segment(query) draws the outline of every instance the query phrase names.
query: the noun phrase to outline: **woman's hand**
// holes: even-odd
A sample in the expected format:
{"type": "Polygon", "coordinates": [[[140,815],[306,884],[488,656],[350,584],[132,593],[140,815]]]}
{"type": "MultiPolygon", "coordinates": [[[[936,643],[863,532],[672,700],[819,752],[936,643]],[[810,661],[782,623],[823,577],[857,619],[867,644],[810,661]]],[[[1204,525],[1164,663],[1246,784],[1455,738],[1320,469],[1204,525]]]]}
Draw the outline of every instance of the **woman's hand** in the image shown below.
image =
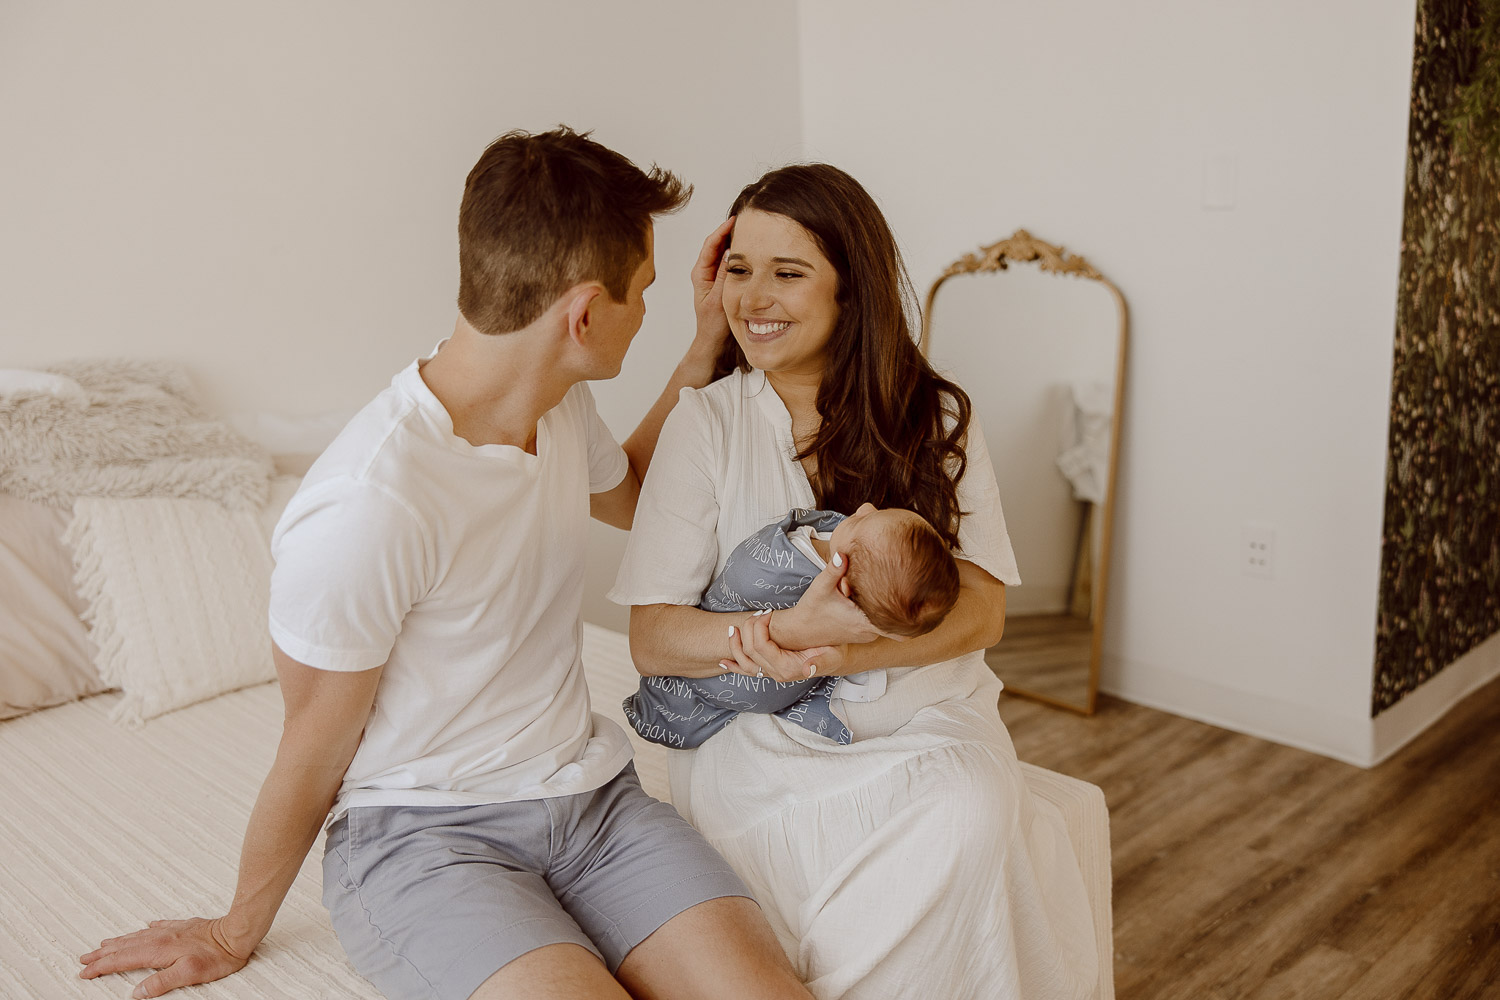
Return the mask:
{"type": "Polygon", "coordinates": [[[758,677],[766,677],[783,683],[806,680],[816,676],[828,676],[842,673],[847,663],[847,648],[843,646],[822,646],[801,650],[790,650],[778,645],[771,637],[772,613],[758,612],[737,628],[732,626],[729,639],[733,662],[721,661],[719,665],[727,671],[758,677]]]}
{"type": "Polygon", "coordinates": [[[729,333],[729,326],[723,307],[722,296],[725,273],[723,258],[729,246],[735,220],[732,216],[707,236],[691,272],[697,328],[692,350],[712,359],[717,358],[729,333]]]}
{"type": "Polygon", "coordinates": [[[143,968],[154,968],[160,970],[140,983],[132,993],[135,998],[155,997],[182,987],[215,981],[235,973],[246,965],[251,948],[229,944],[220,920],[196,918],[188,920],[157,920],[142,930],[102,942],[100,948],[81,957],[84,967],[79,976],[86,979],[143,968]]]}
{"type": "Polygon", "coordinates": [[[849,558],[836,552],[804,593],[795,606],[777,613],[772,627],[776,643],[782,648],[806,651],[813,647],[871,642],[883,634],[871,624],[861,609],[848,597],[849,586],[846,578],[849,566],[849,558]]]}

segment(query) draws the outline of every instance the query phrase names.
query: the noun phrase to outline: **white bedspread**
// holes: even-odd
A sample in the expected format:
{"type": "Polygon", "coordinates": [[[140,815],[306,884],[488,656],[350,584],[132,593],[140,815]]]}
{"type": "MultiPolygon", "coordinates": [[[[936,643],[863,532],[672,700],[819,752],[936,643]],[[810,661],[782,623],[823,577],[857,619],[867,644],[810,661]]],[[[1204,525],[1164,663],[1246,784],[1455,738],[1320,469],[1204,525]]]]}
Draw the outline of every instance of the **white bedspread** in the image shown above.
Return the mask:
{"type": "MultiPolygon", "coordinates": [[[[261,781],[271,763],[281,728],[281,699],[275,683],[231,693],[154,719],[141,729],[126,729],[108,721],[119,695],[106,694],[0,723],[0,997],[4,1000],[97,1000],[127,997],[146,972],[87,981],[77,979],[77,958],[102,939],[136,929],[146,920],[221,913],[231,897],[243,831],[261,781]]],[[[269,934],[246,969],[229,979],[172,995],[206,1000],[379,1000],[379,994],[348,967],[321,903],[321,843],[314,848],[269,934]]],[[[1057,805],[1065,815],[1087,882],[1104,962],[1096,1000],[1111,999],[1108,834],[1102,794],[1091,785],[1022,764],[1031,793],[1057,805]]],[[[584,625],[584,659],[595,711],[623,723],[620,700],[637,685],[625,635],[584,625]]],[[[666,749],[639,741],[627,727],[637,751],[636,765],[646,792],[667,796],[666,749]]]]}
{"type": "MultiPolygon", "coordinates": [[[[124,998],[147,973],[79,981],[77,957],[105,938],[136,929],[147,920],[221,913],[232,895],[241,839],[257,791],[273,757],[281,726],[281,698],[275,683],[239,691],[154,719],[141,729],[126,729],[108,721],[119,694],[106,694],[0,723],[0,999],[124,998]]],[[[227,980],[183,992],[181,996],[246,1000],[378,1000],[380,994],[348,967],[321,903],[320,842],[311,853],[271,931],[246,969],[227,980]]],[[[623,635],[585,625],[585,660],[596,711],[624,723],[618,703],[637,682],[623,635]]],[[[647,792],[666,796],[664,750],[638,753],[637,767],[647,792]]]]}

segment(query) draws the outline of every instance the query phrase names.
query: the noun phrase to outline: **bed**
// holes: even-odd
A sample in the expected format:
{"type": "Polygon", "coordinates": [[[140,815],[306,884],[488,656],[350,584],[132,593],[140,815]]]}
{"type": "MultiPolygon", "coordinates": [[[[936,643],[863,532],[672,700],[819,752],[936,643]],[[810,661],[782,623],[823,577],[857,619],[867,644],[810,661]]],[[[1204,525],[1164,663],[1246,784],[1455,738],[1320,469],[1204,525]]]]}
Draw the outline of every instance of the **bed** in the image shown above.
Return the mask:
{"type": "MultiPolygon", "coordinates": [[[[79,981],[77,957],[101,939],[134,929],[148,919],[222,913],[233,887],[241,837],[259,785],[272,761],[281,726],[281,698],[276,684],[251,687],[157,717],[138,729],[122,727],[109,719],[121,695],[111,692],[0,723],[0,967],[0,998],[125,997],[146,973],[79,981]]],[[[320,848],[314,848],[270,932],[246,970],[226,981],[195,988],[183,995],[210,998],[379,998],[379,994],[347,966],[321,903],[320,848]]],[[[615,709],[633,675],[624,635],[585,626],[586,660],[600,710],[615,709]]],[[[638,765],[646,789],[664,795],[666,762],[660,754],[642,753],[638,765]]]]}
{"type": "MultiPolygon", "coordinates": [[[[0,372],[0,577],[0,908],[0,998],[7,1000],[125,997],[148,972],[80,981],[75,957],[150,920],[222,913],[232,894],[243,830],[280,736],[282,708],[265,633],[270,530],[306,465],[272,479],[271,453],[202,418],[184,373],[171,366],[128,361],[80,363],[39,372],[0,372]],[[199,455],[197,468],[106,451],[151,438],[121,432],[121,414],[142,421],[148,412],[154,427],[175,423],[174,456],[191,440],[199,455]],[[80,449],[94,457],[93,479],[120,485],[122,468],[134,478],[109,494],[79,492],[80,449]],[[159,482],[139,482],[142,469],[156,473],[159,482]]],[[[321,844],[311,852],[266,939],[241,973],[173,996],[246,1000],[379,1000],[379,994],[349,967],[321,906],[321,844]]],[[[1102,959],[1095,1000],[1113,999],[1108,822],[1102,792],[1090,784],[1022,764],[1028,786],[1065,815],[1092,905],[1102,959]]],[[[625,727],[620,702],[638,683],[625,635],[585,623],[582,655],[595,710],[625,727]]],[[[632,736],[641,783],[649,793],[668,799],[667,750],[632,736]]]]}
{"type": "MultiPolygon", "coordinates": [[[[119,693],[102,694],[0,723],[0,995],[8,1000],[125,997],[147,973],[79,981],[76,958],[103,938],[132,930],[148,919],[221,913],[233,888],[241,836],[257,791],[273,757],[281,723],[280,691],[273,683],[258,685],[160,716],[139,729],[122,727],[109,720],[119,693]]],[[[185,991],[183,997],[288,1000],[351,998],[379,1000],[379,994],[347,965],[321,904],[320,849],[314,848],[269,934],[248,966],[234,978],[185,991]]],[[[1062,807],[1083,866],[1105,961],[1098,1000],[1112,998],[1107,814],[1097,786],[1022,764],[1032,792],[1062,807]]],[[[636,682],[625,635],[584,624],[584,659],[596,710],[624,723],[618,704],[636,682]]],[[[667,798],[666,749],[636,740],[637,767],[646,791],[667,798]]]]}

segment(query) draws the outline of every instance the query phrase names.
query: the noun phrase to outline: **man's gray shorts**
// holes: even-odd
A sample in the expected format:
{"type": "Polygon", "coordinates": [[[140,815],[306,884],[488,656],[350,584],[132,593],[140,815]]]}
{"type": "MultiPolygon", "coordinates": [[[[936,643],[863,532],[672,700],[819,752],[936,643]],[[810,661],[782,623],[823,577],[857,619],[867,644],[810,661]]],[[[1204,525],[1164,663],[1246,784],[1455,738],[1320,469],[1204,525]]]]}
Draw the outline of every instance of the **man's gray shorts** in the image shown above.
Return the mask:
{"type": "Polygon", "coordinates": [[[598,955],[613,973],[631,950],[678,913],[712,898],[752,895],[717,852],[672,807],[643,793],[633,765],[597,790],[572,796],[488,805],[448,807],[364,807],[352,809],[329,829],[324,860],[324,899],[339,939],[355,968],[391,1000],[464,1000],[499,968],[530,951],[550,944],[575,943],[598,955]]]}

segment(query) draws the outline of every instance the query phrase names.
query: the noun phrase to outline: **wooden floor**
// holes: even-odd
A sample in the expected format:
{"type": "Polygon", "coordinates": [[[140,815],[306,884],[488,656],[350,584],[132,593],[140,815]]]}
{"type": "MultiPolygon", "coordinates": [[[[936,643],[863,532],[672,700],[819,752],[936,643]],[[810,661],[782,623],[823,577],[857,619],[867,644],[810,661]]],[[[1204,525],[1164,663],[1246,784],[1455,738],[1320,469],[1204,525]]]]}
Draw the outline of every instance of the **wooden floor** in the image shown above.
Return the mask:
{"type": "Polygon", "coordinates": [[[1087,702],[1093,634],[1093,626],[1088,620],[1064,614],[1012,615],[1007,618],[1003,641],[985,652],[986,662],[1008,688],[1019,689],[1083,707],[1087,702]]]}
{"type": "Polygon", "coordinates": [[[1383,766],[1367,770],[1102,696],[1098,714],[1087,719],[1017,698],[1002,697],[1000,708],[1022,759],[1101,785],[1111,810],[1117,995],[1120,1000],[1483,1000],[1500,999],[1500,680],[1487,685],[1383,766]]]}

